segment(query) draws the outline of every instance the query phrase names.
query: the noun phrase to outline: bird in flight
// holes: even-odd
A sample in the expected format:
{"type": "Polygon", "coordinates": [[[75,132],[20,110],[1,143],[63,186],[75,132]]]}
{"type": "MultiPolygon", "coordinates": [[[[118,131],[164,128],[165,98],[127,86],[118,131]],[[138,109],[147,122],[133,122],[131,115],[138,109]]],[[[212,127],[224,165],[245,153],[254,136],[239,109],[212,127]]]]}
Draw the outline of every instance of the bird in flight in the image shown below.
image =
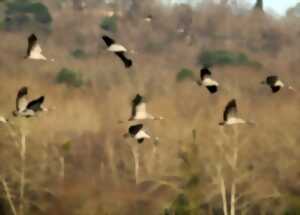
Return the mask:
{"type": "Polygon", "coordinates": [[[211,72],[208,67],[203,67],[200,71],[200,80],[197,81],[198,85],[204,85],[211,94],[213,94],[217,92],[219,87],[219,83],[211,78],[211,72]]]}
{"type": "MultiPolygon", "coordinates": [[[[278,76],[274,75],[269,75],[271,76],[267,76],[265,80],[260,83],[268,85],[273,93],[276,93],[280,91],[285,85],[279,78],[278,76]]],[[[293,87],[289,86],[288,89],[291,90],[295,91],[293,87]]]]}
{"type": "Polygon", "coordinates": [[[238,111],[236,101],[237,100],[233,99],[229,101],[226,106],[223,115],[223,122],[220,122],[219,125],[227,125],[244,124],[254,124],[254,123],[243,119],[238,117],[238,111]]]}
{"type": "Polygon", "coordinates": [[[29,103],[28,101],[26,97],[27,97],[28,93],[28,88],[26,87],[22,87],[18,92],[16,100],[16,110],[13,111],[13,116],[17,116],[30,117],[35,116],[37,112],[48,111],[48,109],[42,106],[43,103],[45,98],[44,96],[40,96],[39,98],[32,100],[29,103]]]}
{"type": "Polygon", "coordinates": [[[26,56],[27,59],[38,60],[47,60],[47,58],[42,54],[42,50],[40,44],[39,46],[38,40],[35,34],[31,34],[28,38],[28,45],[27,49],[26,56]]]}
{"type": "Polygon", "coordinates": [[[128,133],[124,134],[125,139],[126,138],[130,137],[136,139],[139,144],[143,143],[145,139],[149,139],[151,138],[150,135],[146,133],[146,132],[143,128],[143,124],[134,124],[136,125],[131,125],[128,130],[128,133]]]}
{"type": "Polygon", "coordinates": [[[148,15],[144,18],[144,22],[145,21],[150,23],[152,21],[153,17],[150,13],[149,15],[148,15]]]}
{"type": "Polygon", "coordinates": [[[111,52],[112,52],[118,56],[124,64],[125,67],[128,68],[132,66],[132,60],[126,57],[125,54],[127,51],[127,50],[123,45],[116,43],[115,42],[113,39],[105,35],[101,37],[102,38],[108,48],[106,49],[111,52]]]}
{"type": "Polygon", "coordinates": [[[146,109],[146,104],[144,100],[144,97],[139,94],[138,93],[132,101],[131,104],[132,111],[131,109],[131,116],[129,119],[129,121],[138,120],[144,120],[148,119],[153,120],[161,120],[165,118],[161,117],[156,117],[148,113],[146,109]]]}

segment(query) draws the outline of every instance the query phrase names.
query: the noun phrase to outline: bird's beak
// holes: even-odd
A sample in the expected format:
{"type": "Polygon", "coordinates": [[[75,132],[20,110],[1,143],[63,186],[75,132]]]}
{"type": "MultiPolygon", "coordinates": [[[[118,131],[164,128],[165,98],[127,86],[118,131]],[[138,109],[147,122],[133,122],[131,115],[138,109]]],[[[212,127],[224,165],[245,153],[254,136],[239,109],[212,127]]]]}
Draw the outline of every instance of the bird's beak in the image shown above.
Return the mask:
{"type": "Polygon", "coordinates": [[[129,138],[129,134],[127,133],[126,133],[122,136],[125,138],[129,138]]]}

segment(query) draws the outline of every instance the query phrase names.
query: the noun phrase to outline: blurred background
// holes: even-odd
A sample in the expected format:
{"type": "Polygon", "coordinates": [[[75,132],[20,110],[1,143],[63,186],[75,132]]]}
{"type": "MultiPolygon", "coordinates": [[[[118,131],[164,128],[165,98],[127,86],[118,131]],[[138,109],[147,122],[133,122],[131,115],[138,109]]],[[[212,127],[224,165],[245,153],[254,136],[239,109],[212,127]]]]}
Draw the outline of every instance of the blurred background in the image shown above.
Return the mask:
{"type": "Polygon", "coordinates": [[[300,24],[300,4],[296,1],[204,0],[200,1],[114,0],[1,0],[0,5],[0,79],[0,115],[11,118],[17,92],[21,86],[29,86],[29,98],[45,95],[45,105],[56,109],[31,119],[12,118],[13,126],[0,124],[0,215],[7,215],[161,215],[300,215],[300,112],[299,108],[300,24]],[[161,121],[146,121],[144,125],[159,141],[152,139],[141,144],[132,139],[124,139],[123,134],[127,132],[129,123],[117,123],[129,119],[131,111],[131,101],[138,92],[145,97],[151,114],[166,117],[161,121]],[[231,98],[236,98],[241,116],[256,122],[256,127],[222,128],[218,126],[226,104],[231,98]],[[109,35],[128,49],[127,56],[133,60],[133,66],[128,69],[108,50],[100,37],[104,35],[109,35]],[[206,89],[196,84],[201,66],[212,65],[213,78],[220,82],[220,93],[211,96],[206,89]],[[55,62],[25,60],[27,37],[32,33],[36,34],[45,55],[55,62]],[[296,93],[284,89],[277,94],[272,94],[270,89],[260,84],[270,74],[278,75],[286,84],[295,87],[296,93]]]}

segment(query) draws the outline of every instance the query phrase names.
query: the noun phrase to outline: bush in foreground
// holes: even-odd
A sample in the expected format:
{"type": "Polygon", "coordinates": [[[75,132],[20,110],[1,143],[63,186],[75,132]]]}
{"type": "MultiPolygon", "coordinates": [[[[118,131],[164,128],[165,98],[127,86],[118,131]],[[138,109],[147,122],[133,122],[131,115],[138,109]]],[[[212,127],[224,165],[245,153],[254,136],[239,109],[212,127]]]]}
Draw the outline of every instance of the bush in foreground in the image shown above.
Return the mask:
{"type": "Polygon", "coordinates": [[[203,65],[219,65],[223,66],[228,65],[240,66],[242,65],[246,66],[261,67],[260,63],[256,61],[250,60],[246,54],[239,52],[233,52],[225,50],[206,50],[199,55],[198,60],[198,64],[203,65]]]}
{"type": "Polygon", "coordinates": [[[63,68],[57,75],[55,81],[56,79],[56,83],[63,84],[65,84],[69,86],[77,87],[81,87],[84,83],[83,78],[81,73],[67,68],[63,68]]]}
{"type": "Polygon", "coordinates": [[[187,68],[183,68],[177,73],[176,80],[179,82],[183,81],[187,79],[192,79],[192,80],[194,79],[194,75],[193,71],[187,68]]]}

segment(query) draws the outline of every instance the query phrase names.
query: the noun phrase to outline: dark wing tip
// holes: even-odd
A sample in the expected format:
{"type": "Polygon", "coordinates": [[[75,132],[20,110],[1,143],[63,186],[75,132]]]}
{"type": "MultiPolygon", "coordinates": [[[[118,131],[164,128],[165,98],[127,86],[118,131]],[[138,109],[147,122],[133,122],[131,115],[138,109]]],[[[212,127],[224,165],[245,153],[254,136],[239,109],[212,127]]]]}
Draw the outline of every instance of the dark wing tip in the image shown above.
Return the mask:
{"type": "Polygon", "coordinates": [[[211,76],[211,70],[210,72],[209,67],[205,66],[201,68],[203,69],[200,70],[200,76],[202,80],[203,80],[205,76],[211,76]]]}
{"type": "Polygon", "coordinates": [[[136,94],[135,98],[132,100],[132,104],[134,105],[138,105],[141,101],[142,103],[143,98],[140,94],[136,94]]]}
{"type": "Polygon", "coordinates": [[[20,88],[18,92],[18,97],[20,97],[28,94],[28,87],[24,86],[20,88]]]}
{"type": "Polygon", "coordinates": [[[42,96],[34,100],[32,100],[32,101],[28,103],[27,108],[28,109],[30,109],[36,112],[41,110],[41,106],[44,101],[45,97],[43,96],[42,96]]]}
{"type": "Polygon", "coordinates": [[[32,33],[28,38],[29,41],[32,42],[37,41],[37,39],[36,35],[32,33]]]}
{"type": "Polygon", "coordinates": [[[45,96],[41,96],[38,100],[41,102],[44,102],[45,98],[45,96]]]}
{"type": "Polygon", "coordinates": [[[275,82],[279,79],[277,75],[269,75],[271,76],[267,76],[266,81],[267,84],[271,86],[275,84],[275,82]]]}
{"type": "Polygon", "coordinates": [[[207,86],[208,91],[212,94],[213,94],[217,93],[218,89],[218,86],[214,86],[216,85],[212,86],[207,86]]]}
{"type": "Polygon", "coordinates": [[[235,99],[231,99],[227,104],[224,111],[223,116],[224,121],[227,121],[229,115],[235,112],[237,112],[237,108],[236,101],[235,99]]]}
{"type": "Polygon", "coordinates": [[[267,76],[267,78],[278,78],[278,76],[276,75],[271,75],[267,76]]]}
{"type": "Polygon", "coordinates": [[[125,63],[125,67],[128,68],[130,68],[133,64],[132,60],[130,59],[128,59],[125,63]]]}
{"type": "Polygon", "coordinates": [[[102,38],[106,45],[109,46],[115,43],[115,41],[113,39],[106,35],[103,35],[102,38]]]}
{"type": "Polygon", "coordinates": [[[228,102],[228,106],[231,107],[237,107],[236,100],[237,99],[232,99],[228,102]]]}
{"type": "Polygon", "coordinates": [[[143,128],[143,124],[135,124],[137,125],[133,125],[129,127],[128,132],[129,134],[134,136],[136,134],[143,128]]]}

